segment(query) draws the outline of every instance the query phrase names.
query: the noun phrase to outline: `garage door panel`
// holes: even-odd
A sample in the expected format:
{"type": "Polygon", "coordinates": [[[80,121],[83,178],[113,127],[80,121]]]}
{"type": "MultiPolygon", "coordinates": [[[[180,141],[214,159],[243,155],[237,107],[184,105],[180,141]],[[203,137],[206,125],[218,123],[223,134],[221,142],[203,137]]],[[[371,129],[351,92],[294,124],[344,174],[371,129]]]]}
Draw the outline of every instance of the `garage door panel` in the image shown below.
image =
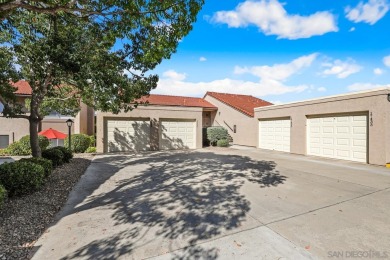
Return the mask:
{"type": "Polygon", "coordinates": [[[168,119],[164,119],[160,121],[160,140],[159,145],[161,150],[184,149],[192,149],[196,148],[196,140],[195,136],[196,122],[195,120],[168,119]]]}
{"type": "Polygon", "coordinates": [[[366,162],[367,150],[367,116],[361,115],[347,115],[345,116],[338,116],[318,118],[309,118],[307,125],[307,154],[312,155],[321,156],[339,159],[343,159],[355,161],[366,162]]]}
{"type": "Polygon", "coordinates": [[[259,148],[273,150],[281,151],[290,152],[290,124],[291,124],[289,119],[276,119],[278,120],[273,120],[259,121],[259,148]]]}
{"type": "Polygon", "coordinates": [[[137,151],[145,151],[150,150],[150,122],[148,118],[144,120],[107,120],[107,151],[110,152],[137,151]]]}

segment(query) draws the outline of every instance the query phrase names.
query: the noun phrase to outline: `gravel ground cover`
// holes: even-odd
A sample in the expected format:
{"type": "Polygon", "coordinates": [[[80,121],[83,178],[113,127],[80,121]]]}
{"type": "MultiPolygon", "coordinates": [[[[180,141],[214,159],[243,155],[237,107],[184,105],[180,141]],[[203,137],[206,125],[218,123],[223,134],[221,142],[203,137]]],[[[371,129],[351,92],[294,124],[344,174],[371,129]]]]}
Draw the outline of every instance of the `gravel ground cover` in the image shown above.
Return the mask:
{"type": "Polygon", "coordinates": [[[52,222],[55,215],[65,203],[70,192],[88,167],[93,157],[92,155],[85,154],[76,155],[69,163],[55,169],[45,185],[41,190],[29,195],[18,198],[9,199],[8,201],[0,211],[0,260],[17,259],[28,259],[29,254],[35,242],[45,230],[52,222]]]}

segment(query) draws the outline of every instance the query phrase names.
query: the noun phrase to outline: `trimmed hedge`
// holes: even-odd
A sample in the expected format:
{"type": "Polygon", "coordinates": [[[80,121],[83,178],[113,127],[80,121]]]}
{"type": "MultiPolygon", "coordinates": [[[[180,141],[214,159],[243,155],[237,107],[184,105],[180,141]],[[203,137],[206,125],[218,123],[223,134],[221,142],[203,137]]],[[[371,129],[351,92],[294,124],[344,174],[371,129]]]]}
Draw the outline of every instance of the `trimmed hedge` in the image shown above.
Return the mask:
{"type": "MultiPolygon", "coordinates": [[[[32,151],[31,150],[30,140],[30,136],[29,135],[22,137],[20,140],[13,143],[6,148],[5,151],[8,155],[12,155],[16,156],[23,155],[31,155],[32,151]]],[[[46,149],[50,144],[49,140],[44,136],[38,136],[39,145],[42,151],[46,149]]]]}
{"type": "Polygon", "coordinates": [[[227,129],[226,129],[222,127],[208,127],[207,130],[207,138],[211,145],[215,146],[219,140],[223,139],[228,140],[229,136],[227,129]]]}
{"type": "Polygon", "coordinates": [[[96,151],[96,147],[88,147],[88,149],[84,152],[87,153],[96,153],[97,149],[96,151]]]}
{"type": "Polygon", "coordinates": [[[60,150],[55,147],[43,151],[42,153],[42,157],[51,161],[53,165],[53,167],[57,167],[63,164],[64,162],[64,157],[65,157],[62,151],[60,150]]]}
{"type": "Polygon", "coordinates": [[[56,146],[58,147],[54,147],[50,149],[56,149],[60,150],[63,154],[63,162],[65,163],[69,163],[70,161],[73,157],[73,153],[67,148],[60,146],[56,146]]]}
{"type": "MultiPolygon", "coordinates": [[[[91,139],[90,136],[83,134],[74,134],[72,135],[71,136],[71,148],[72,152],[77,153],[83,153],[87,150],[91,143],[91,139]]],[[[64,145],[65,147],[69,147],[69,138],[68,136],[65,140],[64,145]]]]}
{"type": "Polygon", "coordinates": [[[10,163],[5,163],[0,166],[0,182],[8,192],[10,197],[17,196],[30,193],[39,189],[43,184],[45,180],[45,171],[43,167],[35,163],[29,162],[21,162],[18,161],[10,163]]]}
{"type": "Polygon", "coordinates": [[[7,198],[7,191],[0,183],[0,209],[1,209],[5,202],[7,198]]]}
{"type": "Polygon", "coordinates": [[[40,165],[44,168],[45,174],[45,178],[49,177],[51,174],[53,170],[53,165],[52,161],[44,158],[33,157],[31,158],[23,158],[18,161],[23,162],[29,162],[34,163],[40,165]]]}
{"type": "Polygon", "coordinates": [[[229,145],[229,141],[226,139],[221,139],[217,141],[217,146],[220,147],[228,147],[229,145]]]}

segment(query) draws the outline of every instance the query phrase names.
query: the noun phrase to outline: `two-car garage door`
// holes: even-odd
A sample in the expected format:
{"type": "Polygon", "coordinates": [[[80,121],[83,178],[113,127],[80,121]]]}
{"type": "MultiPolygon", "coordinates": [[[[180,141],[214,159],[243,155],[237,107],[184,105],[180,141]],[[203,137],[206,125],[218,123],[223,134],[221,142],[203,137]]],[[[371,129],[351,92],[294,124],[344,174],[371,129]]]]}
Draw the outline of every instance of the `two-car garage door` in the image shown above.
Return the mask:
{"type": "Polygon", "coordinates": [[[363,162],[367,162],[367,115],[344,115],[342,116],[328,116],[308,118],[307,123],[307,154],[312,155],[332,158],[363,162]]]}
{"type": "MultiPolygon", "coordinates": [[[[106,124],[106,151],[110,152],[131,151],[145,151],[151,149],[151,135],[159,134],[158,142],[154,145],[163,150],[176,149],[194,149],[196,146],[196,120],[176,119],[161,119],[159,122],[159,128],[152,130],[151,127],[150,119],[109,119],[106,124]]],[[[152,142],[157,142],[157,138],[153,138],[152,142]]]]}
{"type": "MultiPolygon", "coordinates": [[[[348,114],[346,115],[318,116],[308,117],[306,133],[307,154],[317,156],[339,159],[362,162],[367,162],[367,115],[363,114],[348,114]]],[[[259,121],[259,148],[279,151],[290,152],[290,139],[291,123],[290,119],[268,119],[259,121]]],[[[302,130],[302,146],[304,143],[305,134],[302,130]]]]}

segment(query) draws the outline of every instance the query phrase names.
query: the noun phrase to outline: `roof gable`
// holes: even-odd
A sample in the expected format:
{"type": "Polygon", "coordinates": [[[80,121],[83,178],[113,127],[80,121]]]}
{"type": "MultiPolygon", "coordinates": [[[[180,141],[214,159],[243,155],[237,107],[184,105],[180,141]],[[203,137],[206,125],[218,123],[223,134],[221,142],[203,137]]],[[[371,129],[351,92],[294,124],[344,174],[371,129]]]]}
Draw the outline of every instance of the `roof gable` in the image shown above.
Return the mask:
{"type": "Polygon", "coordinates": [[[222,102],[247,115],[247,116],[254,117],[254,108],[266,106],[273,105],[273,104],[267,101],[248,95],[231,94],[225,93],[211,92],[207,92],[205,96],[205,97],[208,95],[222,102]]]}

